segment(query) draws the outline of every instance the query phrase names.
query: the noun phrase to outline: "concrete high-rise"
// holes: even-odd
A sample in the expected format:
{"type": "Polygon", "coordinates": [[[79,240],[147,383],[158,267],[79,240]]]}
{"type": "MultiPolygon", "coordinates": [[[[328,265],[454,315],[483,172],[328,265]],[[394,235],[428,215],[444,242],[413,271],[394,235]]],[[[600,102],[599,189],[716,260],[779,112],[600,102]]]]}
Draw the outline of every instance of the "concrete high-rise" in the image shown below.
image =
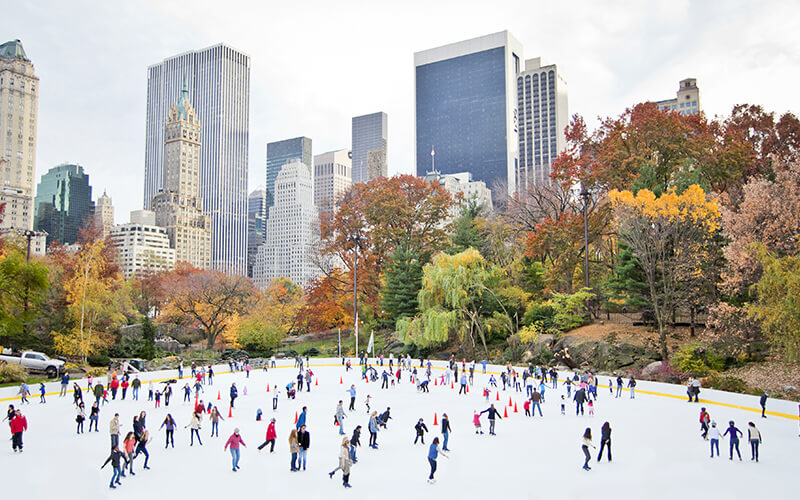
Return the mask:
{"type": "Polygon", "coordinates": [[[201,50],[191,51],[169,58],[148,68],[144,203],[145,208],[150,209],[152,198],[163,188],[165,128],[169,107],[177,101],[180,95],[184,78],[188,80],[189,97],[202,124],[201,132],[203,139],[199,157],[200,167],[199,186],[205,214],[211,217],[211,268],[243,276],[246,272],[247,236],[247,186],[248,164],[250,59],[248,55],[225,44],[219,44],[201,50]]]}
{"type": "Polygon", "coordinates": [[[333,151],[314,156],[314,202],[320,214],[333,214],[337,209],[343,195],[350,187],[352,183],[351,152],[346,149],[333,151]]]}
{"type": "Polygon", "coordinates": [[[518,192],[523,192],[536,185],[550,183],[551,164],[566,147],[565,128],[569,121],[567,83],[554,64],[543,64],[541,57],[525,61],[525,70],[517,78],[517,91],[519,134],[519,162],[515,182],[518,192]]]}
{"type": "Polygon", "coordinates": [[[435,149],[436,170],[444,174],[469,171],[475,180],[486,182],[497,199],[496,187],[505,184],[508,193],[515,193],[519,143],[517,119],[517,77],[521,71],[522,46],[507,30],[473,39],[415,53],[415,158],[417,175],[422,176],[432,169],[431,152],[435,149]]]}
{"type": "Polygon", "coordinates": [[[0,132],[0,200],[0,204],[6,204],[0,228],[33,229],[35,209],[33,204],[36,155],[39,79],[35,74],[33,65],[27,56],[19,39],[0,44],[0,132]]]}
{"type": "Polygon", "coordinates": [[[261,186],[250,193],[248,197],[248,259],[247,276],[253,278],[253,267],[258,247],[264,243],[266,223],[266,190],[261,186]]]}
{"type": "Polygon", "coordinates": [[[274,205],[275,197],[275,182],[279,173],[284,165],[294,160],[299,160],[310,169],[312,168],[312,139],[302,136],[299,137],[268,143],[266,153],[267,158],[266,163],[266,202],[265,209],[269,214],[269,208],[274,205]]]}
{"type": "Polygon", "coordinates": [[[101,195],[95,203],[94,214],[94,223],[101,232],[103,238],[108,237],[114,224],[114,210],[112,200],[104,190],[102,197],[101,195]]]}
{"type": "Polygon", "coordinates": [[[313,201],[313,181],[310,169],[301,160],[295,160],[283,165],[275,181],[275,196],[274,205],[270,207],[267,222],[265,243],[257,250],[252,279],[259,288],[266,289],[274,278],[285,277],[304,287],[319,274],[313,258],[315,247],[319,240],[319,216],[313,201]]]}
{"type": "Polygon", "coordinates": [[[57,241],[65,245],[77,243],[79,232],[86,222],[90,223],[94,210],[94,203],[92,199],[92,189],[89,183],[89,176],[85,174],[82,166],[73,164],[63,164],[52,168],[42,176],[37,188],[37,194],[34,201],[35,209],[35,217],[34,226],[35,230],[47,232],[47,244],[57,241]]]}
{"type": "Polygon", "coordinates": [[[195,110],[189,100],[187,82],[184,86],[177,103],[170,108],[165,128],[164,164],[162,190],[153,197],[151,204],[156,215],[155,220],[157,226],[165,228],[171,245],[175,252],[176,261],[185,262],[202,269],[211,268],[212,246],[211,248],[212,226],[211,218],[204,214],[203,205],[204,200],[200,195],[200,157],[202,144],[201,135],[202,125],[195,110]]]}
{"type": "Polygon", "coordinates": [[[700,92],[695,78],[687,78],[679,82],[679,87],[675,98],[655,102],[662,111],[672,111],[677,112],[683,115],[695,114],[699,114],[702,110],[700,99],[700,92]]]}
{"type": "Polygon", "coordinates": [[[126,279],[136,276],[142,276],[161,271],[169,271],[175,267],[175,250],[170,247],[170,241],[166,229],[155,225],[155,214],[151,211],[141,210],[131,212],[130,223],[114,226],[109,234],[109,243],[117,249],[118,262],[123,275],[126,279]]]}
{"type": "Polygon", "coordinates": [[[377,112],[352,118],[352,133],[351,137],[352,157],[352,183],[368,182],[376,177],[388,177],[388,115],[384,112],[377,112]]]}

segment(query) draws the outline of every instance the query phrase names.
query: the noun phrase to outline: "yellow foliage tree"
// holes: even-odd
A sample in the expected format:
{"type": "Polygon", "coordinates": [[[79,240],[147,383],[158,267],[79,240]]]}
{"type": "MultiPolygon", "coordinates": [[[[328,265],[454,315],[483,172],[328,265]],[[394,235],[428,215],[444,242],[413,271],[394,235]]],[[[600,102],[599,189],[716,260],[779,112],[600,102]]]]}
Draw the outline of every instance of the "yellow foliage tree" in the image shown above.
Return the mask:
{"type": "Polygon", "coordinates": [[[692,294],[692,287],[696,288],[706,272],[708,262],[713,260],[712,253],[718,251],[717,236],[720,229],[721,215],[717,200],[709,197],[698,185],[692,185],[679,195],[674,188],[657,197],[653,192],[644,189],[635,194],[630,191],[612,190],[609,195],[613,208],[618,237],[626,243],[641,265],[646,276],[659,333],[662,358],[668,359],[666,336],[668,319],[682,299],[692,294]]]}

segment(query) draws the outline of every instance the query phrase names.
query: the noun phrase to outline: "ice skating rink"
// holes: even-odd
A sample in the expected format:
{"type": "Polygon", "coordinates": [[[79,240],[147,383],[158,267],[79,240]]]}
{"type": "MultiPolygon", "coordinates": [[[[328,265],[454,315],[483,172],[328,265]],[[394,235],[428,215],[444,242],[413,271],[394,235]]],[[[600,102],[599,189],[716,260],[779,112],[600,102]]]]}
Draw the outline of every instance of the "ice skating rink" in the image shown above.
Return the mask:
{"type": "MultiPolygon", "coordinates": [[[[429,393],[417,393],[406,371],[400,384],[382,391],[379,383],[361,381],[357,361],[347,374],[339,359],[311,359],[317,385],[288,401],[284,387],[298,375],[292,360],[278,361],[278,367],[269,371],[253,370],[248,380],[244,372],[220,373],[199,397],[218,406],[223,416],[218,439],[209,437],[211,426],[205,414],[201,431],[204,446],[189,446],[189,421],[194,403],[183,403],[182,385],[193,380],[185,378],[174,385],[171,406],[155,409],[147,399],[147,381],[178,377],[176,371],[143,373],[139,400],[111,401],[101,408],[99,431],[77,435],[71,385],[66,397],[58,398],[59,382],[48,383],[47,404],[39,404],[38,386],[31,386],[31,404],[21,407],[28,421],[23,454],[12,453],[10,438],[0,452],[3,499],[66,499],[117,498],[124,499],[236,498],[240,497],[318,499],[324,498],[403,499],[419,498],[638,499],[714,498],[745,499],[796,499],[800,446],[797,403],[769,399],[767,419],[761,419],[757,396],[745,396],[703,389],[700,404],[686,402],[684,387],[639,381],[635,399],[631,400],[627,388],[618,400],[609,394],[607,377],[602,377],[594,416],[576,416],[573,401],[566,400],[566,416],[559,413],[564,386],[546,390],[543,418],[523,416],[524,393],[509,390],[491,393],[490,401],[509,417],[497,422],[497,436],[489,436],[486,414],[482,418],[486,435],[476,435],[472,423],[473,411],[489,407],[481,393],[489,378],[478,365],[469,395],[457,395],[458,390],[431,384],[429,393]],[[132,417],[144,409],[147,413],[146,425],[151,434],[149,470],[142,470],[144,456],[135,460],[136,476],[124,478],[117,490],[108,489],[111,468],[99,469],[109,454],[109,420],[119,412],[122,438],[132,427],[132,417]],[[339,399],[348,407],[350,384],[357,387],[356,411],[349,413],[344,426],[349,438],[355,425],[362,425],[361,447],[351,473],[352,489],[343,489],[340,473],[330,479],[327,473],[336,466],[341,438],[332,419],[339,399]],[[728,440],[720,442],[721,458],[709,458],[709,443],[700,438],[699,411],[704,405],[723,431],[731,419],[745,434],[740,445],[743,460],[728,461],[728,440]],[[311,437],[307,471],[289,472],[288,435],[302,406],[309,407],[307,425],[311,437]],[[582,437],[585,427],[592,427],[595,445],[599,446],[600,426],[608,420],[612,428],[613,462],[596,462],[597,450],[593,450],[592,471],[583,471],[582,437]],[[433,422],[447,412],[452,426],[449,458],[439,457],[436,484],[428,484],[427,446],[441,431],[433,422]],[[379,450],[369,449],[365,400],[371,394],[371,407],[380,412],[391,406],[392,421],[378,435],[379,450]],[[231,457],[222,447],[236,426],[244,439],[239,472],[231,471],[231,457]],[[759,463],[751,463],[746,431],[748,420],[756,423],[763,436],[759,463]],[[276,417],[278,437],[274,454],[256,449],[264,440],[268,422],[276,417]],[[164,449],[164,430],[158,430],[168,412],[176,419],[175,448],[164,449]],[[425,445],[413,445],[415,423],[422,417],[431,432],[425,436],[425,445]],[[231,418],[227,418],[230,383],[236,382],[240,394],[231,418]],[[281,392],[278,411],[272,412],[272,393],[266,387],[277,385],[281,392]],[[265,413],[261,422],[255,421],[258,407],[265,413]],[[518,413],[508,406],[509,398],[517,404],[518,413]]],[[[19,404],[16,388],[0,389],[3,409],[19,404]]],[[[84,391],[87,414],[94,397],[84,391]]],[[[227,372],[227,365],[218,365],[214,371],[227,372]]],[[[438,378],[444,371],[434,368],[433,376],[438,378]]],[[[487,371],[499,373],[500,367],[490,366],[487,371]]],[[[11,437],[5,421],[2,430],[11,437]]]]}

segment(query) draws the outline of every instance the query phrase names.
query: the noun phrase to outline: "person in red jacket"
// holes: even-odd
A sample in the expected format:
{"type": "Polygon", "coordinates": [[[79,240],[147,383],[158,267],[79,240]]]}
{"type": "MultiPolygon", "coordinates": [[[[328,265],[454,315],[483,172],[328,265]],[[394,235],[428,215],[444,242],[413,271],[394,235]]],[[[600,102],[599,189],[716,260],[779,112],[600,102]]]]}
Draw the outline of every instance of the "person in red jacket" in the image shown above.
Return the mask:
{"type": "Polygon", "coordinates": [[[127,379],[123,379],[120,385],[122,392],[121,396],[122,400],[125,400],[126,395],[128,387],[129,387],[129,383],[127,379]]]}
{"type": "Polygon", "coordinates": [[[272,418],[268,427],[266,434],[266,438],[265,442],[258,447],[259,451],[269,444],[270,444],[270,453],[274,453],[274,448],[276,436],[275,422],[275,418],[272,418]]]}
{"type": "Polygon", "coordinates": [[[115,400],[116,398],[117,391],[119,386],[119,380],[115,377],[113,377],[109,385],[109,387],[111,390],[112,396],[112,400],[115,400]]]}
{"type": "Polygon", "coordinates": [[[23,442],[22,438],[23,432],[27,430],[27,421],[19,409],[17,409],[14,416],[11,420],[10,425],[12,436],[12,448],[14,452],[23,452],[23,442]]]}

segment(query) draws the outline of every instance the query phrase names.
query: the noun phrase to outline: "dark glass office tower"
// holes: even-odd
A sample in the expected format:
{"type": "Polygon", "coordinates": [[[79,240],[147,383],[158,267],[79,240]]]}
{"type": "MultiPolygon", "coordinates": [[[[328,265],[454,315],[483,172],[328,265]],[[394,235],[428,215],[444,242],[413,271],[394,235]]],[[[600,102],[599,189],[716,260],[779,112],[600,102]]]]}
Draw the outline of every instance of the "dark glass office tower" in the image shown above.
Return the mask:
{"type": "Polygon", "coordinates": [[[82,165],[63,164],[52,168],[43,175],[37,187],[37,193],[34,203],[35,210],[34,225],[35,230],[48,232],[47,244],[57,241],[63,244],[72,244],[77,241],[79,230],[93,213],[94,205],[88,175],[84,173],[82,165]]]}

